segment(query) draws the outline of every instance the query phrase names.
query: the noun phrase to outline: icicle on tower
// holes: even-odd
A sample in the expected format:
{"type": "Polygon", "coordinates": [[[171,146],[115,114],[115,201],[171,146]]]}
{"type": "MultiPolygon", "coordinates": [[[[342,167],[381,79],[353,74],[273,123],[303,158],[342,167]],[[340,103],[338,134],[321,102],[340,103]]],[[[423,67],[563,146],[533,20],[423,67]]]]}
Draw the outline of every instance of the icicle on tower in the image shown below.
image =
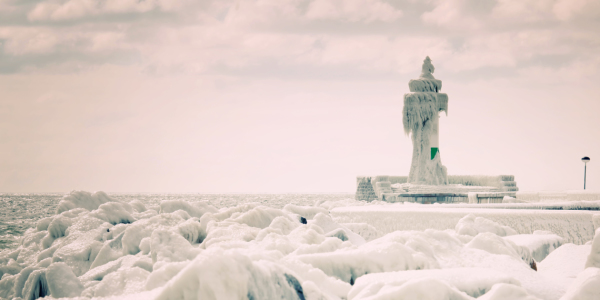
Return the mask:
{"type": "Polygon", "coordinates": [[[431,185],[444,185],[448,184],[446,167],[442,165],[441,161],[439,145],[439,112],[444,111],[447,115],[448,105],[448,99],[447,94],[439,93],[442,86],[442,81],[434,78],[433,74],[435,69],[431,62],[430,58],[426,57],[423,63],[421,77],[409,81],[409,85],[410,93],[404,94],[403,122],[404,130],[406,134],[411,136],[413,145],[412,161],[408,179],[408,183],[424,184],[431,185]]]}

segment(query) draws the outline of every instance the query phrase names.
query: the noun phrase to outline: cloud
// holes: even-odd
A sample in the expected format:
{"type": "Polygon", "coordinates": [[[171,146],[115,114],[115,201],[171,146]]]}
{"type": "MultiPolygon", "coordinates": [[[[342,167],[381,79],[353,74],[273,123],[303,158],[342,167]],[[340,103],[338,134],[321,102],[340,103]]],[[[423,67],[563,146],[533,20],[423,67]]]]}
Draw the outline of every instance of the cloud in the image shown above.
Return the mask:
{"type": "Polygon", "coordinates": [[[46,0],[36,5],[28,14],[29,21],[61,21],[79,19],[86,17],[108,14],[139,13],[143,13],[155,10],[170,11],[180,9],[185,5],[184,0],[146,0],[142,1],[134,0],[68,0],[64,1],[56,0],[46,0]]]}
{"type": "Polygon", "coordinates": [[[430,55],[439,68],[459,72],[509,67],[515,70],[503,74],[516,74],[516,69],[544,64],[555,59],[562,65],[578,60],[594,57],[600,48],[600,39],[595,32],[593,18],[583,22],[582,14],[591,15],[600,11],[591,1],[578,0],[571,7],[558,0],[443,0],[421,3],[411,1],[390,3],[383,0],[272,0],[240,1],[226,0],[201,2],[156,0],[137,1],[129,0],[47,0],[34,4],[20,6],[5,0],[0,7],[10,7],[16,15],[14,24],[0,22],[0,72],[16,72],[20,70],[58,68],[62,71],[74,66],[78,69],[101,64],[129,64],[154,74],[179,72],[213,76],[283,76],[309,77],[313,74],[351,74],[356,77],[374,75],[406,74],[419,67],[424,56],[430,55]]]}
{"type": "Polygon", "coordinates": [[[352,22],[363,22],[367,23],[377,21],[389,22],[394,21],[402,16],[402,12],[389,4],[378,0],[319,0],[310,2],[306,15],[309,19],[342,20],[352,22]]]}

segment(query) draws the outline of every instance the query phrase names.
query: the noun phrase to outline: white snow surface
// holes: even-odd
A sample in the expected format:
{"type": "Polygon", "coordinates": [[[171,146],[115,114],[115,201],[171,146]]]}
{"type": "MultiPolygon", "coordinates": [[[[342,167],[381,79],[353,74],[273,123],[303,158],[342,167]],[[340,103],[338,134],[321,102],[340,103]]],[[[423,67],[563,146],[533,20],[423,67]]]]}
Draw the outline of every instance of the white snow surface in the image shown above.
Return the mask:
{"type": "Polygon", "coordinates": [[[398,203],[383,205],[379,203],[362,207],[349,206],[333,208],[330,212],[336,221],[344,223],[368,223],[383,234],[399,230],[417,230],[436,229],[440,230],[455,229],[459,220],[470,214],[490,220],[500,225],[509,227],[519,234],[532,234],[537,230],[551,232],[563,238],[565,243],[583,244],[593,239],[595,228],[593,218],[599,212],[584,210],[547,210],[525,209],[504,209],[476,208],[472,205],[466,208],[456,205],[427,205],[411,203],[398,203]]]}
{"type": "MultiPolygon", "coordinates": [[[[163,201],[160,206],[148,208],[139,201],[116,201],[103,193],[73,192],[65,197],[55,216],[41,220],[25,233],[18,248],[0,252],[0,299],[35,299],[45,297],[68,299],[304,299],[524,299],[598,299],[600,284],[599,260],[600,252],[600,229],[588,245],[561,244],[566,240],[554,226],[546,226],[545,231],[523,232],[524,223],[549,224],[542,210],[528,216],[517,210],[493,214],[487,209],[445,209],[433,205],[428,209],[397,209],[403,205],[366,204],[352,200],[319,202],[312,206],[287,205],[282,210],[253,203],[218,209],[205,202],[163,201]],[[394,229],[396,223],[418,222],[418,215],[424,218],[420,227],[394,229]],[[357,212],[366,213],[349,221],[357,212]],[[427,220],[428,215],[435,216],[437,220],[427,220]],[[539,271],[532,270],[536,260],[539,271]],[[417,216],[403,220],[412,214],[417,216]]],[[[569,214],[550,214],[564,223],[577,219],[569,214]]],[[[571,234],[584,238],[591,235],[584,232],[571,234]]],[[[584,213],[575,215],[580,218],[592,216],[584,213]]]]}

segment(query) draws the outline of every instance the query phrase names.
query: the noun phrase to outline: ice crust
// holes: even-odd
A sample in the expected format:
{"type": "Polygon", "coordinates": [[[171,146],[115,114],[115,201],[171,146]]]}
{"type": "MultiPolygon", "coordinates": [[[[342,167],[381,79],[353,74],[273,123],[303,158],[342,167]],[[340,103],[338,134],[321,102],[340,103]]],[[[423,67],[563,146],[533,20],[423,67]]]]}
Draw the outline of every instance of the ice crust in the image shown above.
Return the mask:
{"type": "Polygon", "coordinates": [[[551,231],[524,233],[516,222],[503,223],[483,210],[473,210],[457,215],[445,210],[451,217],[436,220],[447,228],[430,227],[419,229],[388,230],[396,223],[408,222],[400,218],[388,219],[381,207],[393,212],[398,205],[367,204],[353,200],[318,202],[313,206],[286,205],[282,210],[253,203],[218,209],[206,202],[162,201],[159,206],[148,208],[137,199],[128,203],[112,199],[104,193],[71,192],[63,201],[55,216],[41,220],[23,236],[19,249],[0,252],[0,299],[72,298],[117,299],[452,299],[560,299],[598,299],[600,252],[600,229],[589,245],[562,244],[566,239],[551,231]],[[369,212],[362,221],[348,221],[349,211],[369,212]],[[377,227],[388,222],[388,228],[377,227]],[[539,272],[532,270],[537,262],[539,272]]]}
{"type": "Polygon", "coordinates": [[[448,108],[448,98],[446,94],[438,93],[441,88],[441,81],[434,78],[432,74],[435,69],[431,63],[430,57],[426,57],[423,64],[420,78],[409,82],[409,88],[411,92],[404,95],[403,120],[404,133],[411,136],[413,146],[413,150],[411,167],[409,172],[408,183],[423,183],[431,185],[444,185],[448,184],[447,171],[441,162],[440,153],[438,153],[432,158],[432,147],[437,149],[439,146],[439,112],[444,110],[447,114],[448,108]]]}
{"type": "Polygon", "coordinates": [[[464,208],[460,206],[446,205],[427,205],[404,203],[394,203],[396,204],[381,205],[375,204],[362,207],[355,207],[349,206],[332,209],[331,214],[336,221],[344,223],[367,223],[383,234],[399,230],[419,230],[434,229],[443,230],[455,228],[460,219],[470,214],[490,220],[502,226],[507,226],[513,229],[517,234],[532,234],[537,230],[552,232],[564,239],[565,243],[583,244],[592,239],[596,228],[593,219],[598,212],[583,210],[550,210],[514,209],[464,208]]]}

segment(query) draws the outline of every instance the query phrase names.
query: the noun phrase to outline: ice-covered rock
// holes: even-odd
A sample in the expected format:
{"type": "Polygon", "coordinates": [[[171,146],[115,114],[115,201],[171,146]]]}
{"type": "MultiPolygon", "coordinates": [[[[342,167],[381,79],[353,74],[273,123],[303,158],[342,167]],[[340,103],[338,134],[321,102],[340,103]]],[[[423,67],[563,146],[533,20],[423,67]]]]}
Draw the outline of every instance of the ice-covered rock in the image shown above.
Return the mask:
{"type": "Polygon", "coordinates": [[[592,267],[599,268],[600,268],[600,228],[596,230],[595,235],[593,240],[592,243],[591,251],[588,257],[586,264],[586,268],[592,267]]]}
{"type": "Polygon", "coordinates": [[[503,283],[498,283],[491,288],[491,290],[484,295],[476,299],[479,300],[509,300],[507,299],[516,300],[542,300],[529,294],[526,290],[518,285],[503,283]]]}
{"type": "Polygon", "coordinates": [[[303,217],[308,220],[312,219],[313,217],[319,213],[327,214],[329,212],[325,209],[320,207],[300,206],[292,204],[288,204],[284,206],[283,210],[292,213],[299,215],[303,217]]]}
{"type": "Polygon", "coordinates": [[[160,204],[160,213],[171,213],[180,210],[186,211],[190,216],[194,217],[201,218],[203,214],[208,212],[212,213],[216,213],[217,209],[211,205],[204,201],[191,203],[186,201],[180,200],[163,200],[160,204]]]}
{"type": "Polygon", "coordinates": [[[194,259],[202,250],[194,247],[190,244],[190,242],[180,235],[172,231],[164,229],[156,229],[151,236],[151,252],[152,261],[156,263],[157,261],[176,262],[194,259]]]}
{"type": "Polygon", "coordinates": [[[570,286],[580,272],[581,273],[585,268],[586,261],[591,249],[591,245],[576,245],[569,243],[562,245],[552,252],[542,261],[537,264],[538,272],[548,278],[552,279],[555,285],[560,286],[565,290],[570,286]]]}
{"type": "MultiPolygon", "coordinates": [[[[595,256],[589,254],[593,244],[581,246],[570,244],[560,246],[541,261],[537,272],[530,268],[531,253],[556,247],[560,238],[550,232],[522,232],[525,228],[512,220],[537,220],[529,223],[530,228],[540,224],[538,215],[544,215],[556,225],[546,227],[554,232],[582,219],[591,224],[591,212],[549,212],[512,210],[446,209],[442,206],[430,210],[416,204],[373,205],[351,200],[318,202],[313,208],[289,205],[282,209],[251,203],[217,210],[190,202],[163,202],[162,208],[135,201],[127,202],[110,200],[95,206],[76,207],[40,221],[24,233],[17,249],[0,251],[0,298],[32,299],[43,296],[124,299],[280,299],[412,299],[474,299],[557,299],[561,297],[579,274],[581,279],[571,288],[573,296],[595,291],[588,282],[595,283],[595,256]],[[347,218],[334,212],[346,205],[357,205],[356,210],[367,215],[364,219],[347,218]],[[412,224],[416,230],[393,227],[412,224]],[[584,274],[587,256],[592,262],[584,274]],[[514,235],[513,225],[521,235],[514,235]]],[[[577,232],[582,240],[591,238],[587,225],[577,232]]]]}
{"type": "Polygon", "coordinates": [[[385,286],[378,290],[376,294],[364,296],[360,294],[350,299],[355,300],[390,300],[395,299],[418,300],[439,300],[443,299],[464,300],[473,300],[473,298],[444,282],[434,278],[420,278],[409,280],[399,285],[389,286],[385,286]]]}
{"type": "Polygon", "coordinates": [[[509,227],[501,225],[491,220],[473,215],[474,214],[470,214],[460,219],[455,228],[456,231],[460,234],[474,236],[478,235],[477,234],[486,232],[493,233],[499,236],[504,236],[515,235],[518,233],[513,229],[509,227]]]}
{"type": "Polygon", "coordinates": [[[227,251],[223,253],[205,253],[200,255],[167,283],[156,299],[160,300],[167,299],[171,300],[182,299],[297,299],[305,300],[303,287],[291,271],[280,265],[267,261],[252,261],[247,257],[235,251],[227,251]]]}
{"type": "Polygon", "coordinates": [[[300,255],[297,258],[301,261],[320,269],[327,274],[344,281],[353,284],[357,278],[366,274],[384,272],[403,270],[410,270],[430,268],[433,262],[422,254],[405,245],[403,242],[408,242],[408,239],[402,240],[396,239],[395,236],[385,236],[380,239],[364,244],[356,248],[344,248],[331,252],[300,255]]]}
{"type": "Polygon", "coordinates": [[[248,225],[249,226],[262,229],[268,227],[274,219],[281,216],[285,217],[289,217],[282,210],[261,206],[259,206],[247,211],[242,213],[235,213],[227,219],[228,221],[235,222],[248,225]]]}
{"type": "Polygon", "coordinates": [[[478,297],[486,293],[492,289],[495,284],[502,283],[516,285],[521,284],[514,278],[496,270],[487,268],[453,268],[451,269],[417,270],[370,274],[360,277],[354,285],[348,295],[348,299],[363,299],[379,294],[380,290],[385,290],[395,286],[400,286],[409,281],[415,279],[433,278],[441,281],[472,297],[478,297]]]}
{"type": "Polygon", "coordinates": [[[358,246],[366,243],[365,239],[344,226],[337,223],[328,215],[322,213],[318,213],[309,223],[321,227],[326,234],[326,236],[334,236],[339,238],[343,241],[347,240],[354,244],[358,246]]]}
{"type": "Polygon", "coordinates": [[[561,237],[550,232],[544,231],[536,231],[532,234],[524,234],[505,236],[504,239],[509,240],[518,245],[528,248],[536,262],[540,262],[553,251],[562,245],[564,239],[561,237]]]}
{"type": "Polygon", "coordinates": [[[143,219],[136,222],[127,227],[123,233],[122,244],[124,254],[137,254],[140,250],[139,246],[142,239],[146,237],[150,237],[153,231],[160,228],[170,228],[184,221],[185,220],[176,214],[168,213],[162,213],[148,219],[143,219]]]}
{"type": "Polygon", "coordinates": [[[565,294],[560,300],[593,300],[600,299],[600,269],[595,267],[589,267],[579,274],[565,294]]]}
{"type": "Polygon", "coordinates": [[[77,208],[83,208],[89,211],[97,209],[101,204],[109,202],[113,202],[117,201],[113,199],[105,193],[101,191],[93,193],[94,194],[84,191],[73,191],[64,197],[59,203],[57,207],[57,213],[59,214],[63,212],[71,210],[77,208]]]}
{"type": "Polygon", "coordinates": [[[84,287],[68,265],[61,262],[50,264],[45,273],[45,277],[50,295],[55,298],[72,297],[78,297],[84,289],[84,287]]]}
{"type": "Polygon", "coordinates": [[[108,202],[100,205],[96,210],[92,211],[89,215],[114,225],[122,223],[128,224],[134,222],[135,220],[131,214],[133,213],[133,208],[127,203],[112,202],[108,202]]]}
{"type": "Polygon", "coordinates": [[[507,240],[495,234],[488,232],[483,232],[474,237],[470,242],[465,245],[465,247],[483,250],[493,254],[498,254],[507,255],[522,260],[531,265],[533,269],[537,270],[536,264],[529,249],[523,246],[519,246],[510,240],[507,240]]]}

